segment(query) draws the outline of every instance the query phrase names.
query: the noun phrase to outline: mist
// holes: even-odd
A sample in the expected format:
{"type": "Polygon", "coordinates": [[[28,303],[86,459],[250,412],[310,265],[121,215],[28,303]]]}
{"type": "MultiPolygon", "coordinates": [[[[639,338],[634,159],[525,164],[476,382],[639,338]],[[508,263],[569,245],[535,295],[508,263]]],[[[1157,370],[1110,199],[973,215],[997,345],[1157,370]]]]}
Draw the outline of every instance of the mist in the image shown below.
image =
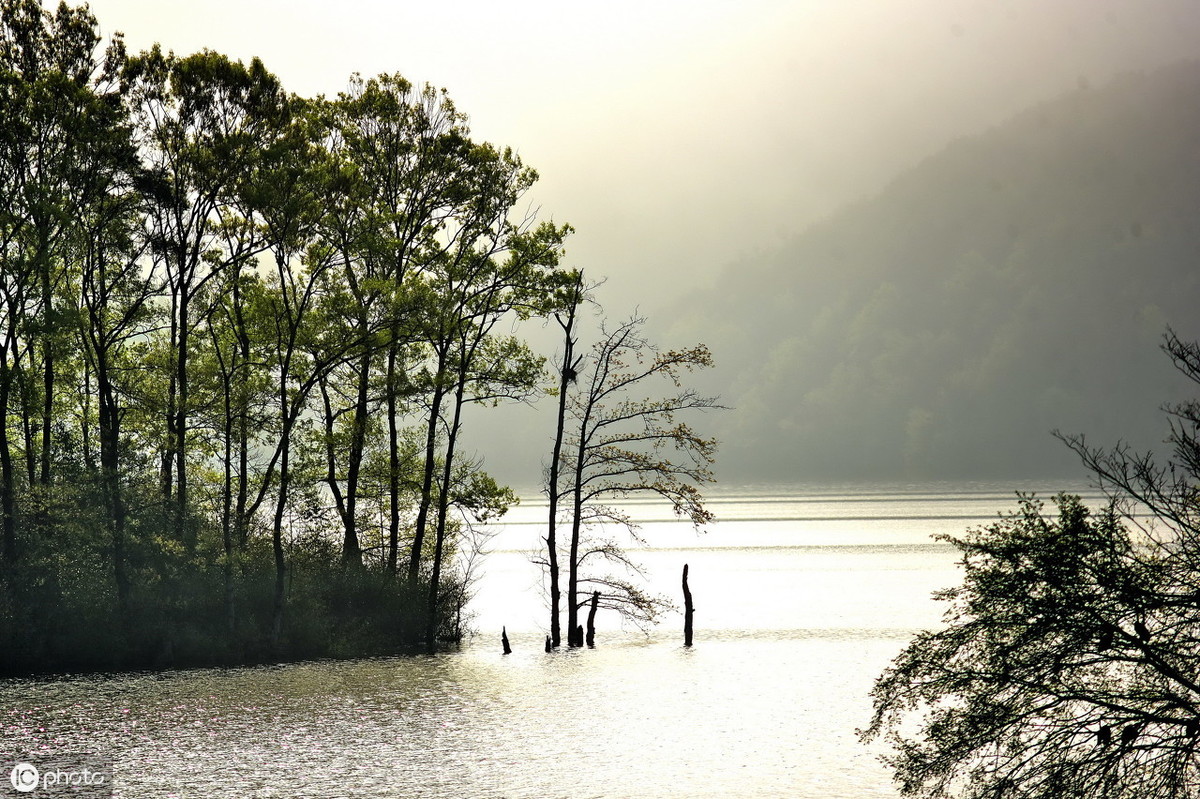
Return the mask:
{"type": "MultiPolygon", "coordinates": [[[[719,365],[704,384],[736,407],[712,422],[727,444],[723,479],[815,478],[824,472],[846,478],[998,474],[1017,468],[1027,442],[1037,437],[1052,447],[1047,427],[1070,419],[976,419],[979,429],[1012,442],[1013,454],[997,462],[930,451],[918,458],[872,457],[870,442],[845,441],[845,452],[824,441],[820,453],[799,459],[790,451],[772,453],[763,414],[780,413],[760,401],[774,373],[808,374],[838,353],[776,346],[796,338],[788,328],[753,327],[761,364],[732,339],[749,325],[719,300],[757,268],[778,275],[817,267],[804,261],[803,237],[878,197],[896,180],[962,138],[982,135],[1036,105],[1200,55],[1200,12],[1187,0],[960,2],[797,2],[609,4],[602,8],[535,2],[438,6],[347,1],[332,20],[325,3],[289,2],[191,4],[100,0],[91,4],[107,32],[124,31],[132,51],[157,42],[180,53],[208,47],[238,58],[261,57],[293,93],[334,95],[352,73],[396,72],[446,88],[459,107],[470,115],[474,137],[513,147],[542,177],[528,199],[531,211],[575,226],[566,264],[608,279],[597,296],[614,318],[640,309],[667,347],[705,340],[713,346],[719,365]],[[1029,422],[1031,438],[1014,439],[1010,425],[1029,422]]],[[[498,477],[521,486],[536,485],[545,451],[549,410],[473,411],[471,438],[498,477]]],[[[843,430],[802,397],[820,383],[792,386],[775,400],[803,410],[804,426],[843,430]]],[[[920,405],[888,418],[898,440],[925,424],[920,405]]],[[[1151,337],[1143,358],[1156,369],[1148,394],[1171,380],[1151,337]]],[[[1069,470],[1072,462],[1040,447],[1031,459],[1044,471],[1069,470]]],[[[874,398],[873,417],[889,406],[890,386],[864,381],[859,388],[874,398]]],[[[879,230],[845,223],[847,240],[886,240],[879,230]]],[[[526,331],[550,355],[557,344],[549,333],[526,331]]],[[[1139,431],[1162,422],[1151,402],[1139,431]]],[[[816,285],[810,279],[785,288],[787,292],[811,292],[816,285]]],[[[810,311],[830,306],[814,295],[810,311]]],[[[829,340],[848,341],[849,332],[838,330],[829,340]]],[[[1101,411],[1082,413],[1081,428],[1101,411]]]]}

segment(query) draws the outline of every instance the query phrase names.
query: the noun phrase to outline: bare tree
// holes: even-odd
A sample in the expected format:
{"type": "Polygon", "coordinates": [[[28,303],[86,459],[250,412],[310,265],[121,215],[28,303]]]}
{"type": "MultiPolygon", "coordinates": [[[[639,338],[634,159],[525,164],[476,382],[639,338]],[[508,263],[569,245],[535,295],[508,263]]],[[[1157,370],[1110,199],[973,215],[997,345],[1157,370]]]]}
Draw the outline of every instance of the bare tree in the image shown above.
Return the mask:
{"type": "Polygon", "coordinates": [[[600,591],[599,606],[614,609],[637,624],[653,623],[667,601],[647,594],[636,583],[642,572],[610,533],[613,526],[624,530],[640,543],[638,525],[615,504],[632,496],[651,494],[670,502],[675,513],[699,527],[713,518],[704,505],[700,487],[713,480],[711,468],[718,442],[698,434],[683,418],[696,412],[720,407],[715,398],[703,396],[683,384],[683,375],[712,365],[711,352],[703,345],[680,350],[660,350],[642,335],[644,320],[635,316],[611,329],[602,326],[598,343],[572,367],[579,386],[566,398],[567,436],[554,481],[547,487],[553,503],[562,509],[569,528],[567,607],[568,645],[583,646],[579,610],[595,591],[600,591]],[[665,383],[666,394],[657,393],[665,383]]]}
{"type": "Polygon", "coordinates": [[[548,526],[545,541],[546,560],[545,565],[549,579],[550,617],[550,638],[552,647],[561,646],[561,596],[557,533],[560,492],[552,489],[559,485],[563,446],[566,429],[566,413],[569,387],[576,382],[581,357],[576,355],[578,312],[581,304],[588,296],[591,288],[584,285],[582,271],[568,287],[562,311],[553,314],[555,321],[562,330],[564,341],[558,388],[556,428],[547,481],[548,509],[548,526]]]}

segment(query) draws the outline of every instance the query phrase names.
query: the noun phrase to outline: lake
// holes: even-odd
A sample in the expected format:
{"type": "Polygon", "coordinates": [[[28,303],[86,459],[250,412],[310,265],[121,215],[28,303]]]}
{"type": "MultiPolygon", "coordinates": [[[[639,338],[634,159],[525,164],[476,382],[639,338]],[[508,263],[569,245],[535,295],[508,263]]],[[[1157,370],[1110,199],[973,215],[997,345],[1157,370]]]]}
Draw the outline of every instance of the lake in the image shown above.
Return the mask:
{"type": "Polygon", "coordinates": [[[649,634],[622,625],[614,612],[600,611],[595,649],[542,651],[547,625],[541,575],[529,559],[543,533],[544,504],[530,498],[494,528],[471,609],[476,638],[444,654],[238,669],[213,669],[0,681],[0,731],[6,753],[94,752],[114,759],[115,797],[758,797],[763,796],[896,797],[888,772],[854,734],[869,719],[871,682],[917,630],[937,625],[942,609],[929,594],[958,582],[955,550],[930,536],[964,531],[1015,507],[1014,488],[1081,491],[1077,486],[964,485],[719,489],[711,497],[719,522],[700,534],[655,502],[629,504],[650,545],[630,548],[647,570],[651,588],[681,606],[680,571],[686,562],[695,603],[695,647],[682,647],[682,614],[670,613],[649,634]],[[506,627],[514,652],[501,655],[500,627],[506,627]]]}

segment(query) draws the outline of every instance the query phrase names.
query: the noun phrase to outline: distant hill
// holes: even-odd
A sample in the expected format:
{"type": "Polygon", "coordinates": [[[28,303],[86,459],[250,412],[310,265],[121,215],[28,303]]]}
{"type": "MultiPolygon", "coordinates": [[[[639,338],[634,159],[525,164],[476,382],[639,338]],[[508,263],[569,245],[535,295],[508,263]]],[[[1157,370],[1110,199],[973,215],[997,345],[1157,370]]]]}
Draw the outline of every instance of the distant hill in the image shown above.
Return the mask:
{"type": "Polygon", "coordinates": [[[1102,88],[1083,88],[972,138],[958,140],[899,178],[878,195],[801,234],[785,246],[731,266],[713,288],[688,295],[668,339],[707,341],[719,363],[711,385],[735,410],[713,421],[723,441],[721,475],[733,479],[899,479],[1079,476],[1076,460],[1048,432],[1055,427],[1110,444],[1123,438],[1142,448],[1160,443],[1166,430],[1159,406],[1187,389],[1158,348],[1168,324],[1185,337],[1200,337],[1200,64],[1187,64],[1148,74],[1127,75],[1102,88]]]}

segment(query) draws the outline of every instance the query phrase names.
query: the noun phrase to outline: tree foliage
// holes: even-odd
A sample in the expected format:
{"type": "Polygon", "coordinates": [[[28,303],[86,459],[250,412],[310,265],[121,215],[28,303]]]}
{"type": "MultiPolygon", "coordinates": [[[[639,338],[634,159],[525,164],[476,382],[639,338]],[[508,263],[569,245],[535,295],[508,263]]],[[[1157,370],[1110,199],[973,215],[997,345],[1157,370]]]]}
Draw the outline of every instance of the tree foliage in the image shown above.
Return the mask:
{"type": "Polygon", "coordinates": [[[544,391],[543,359],[515,334],[517,322],[554,313],[573,274],[559,267],[569,228],[517,210],[538,176],[512,150],[477,141],[445,92],[391,75],[351,78],[347,91],[333,99],[293,97],[258,59],[246,64],[208,50],[183,57],[160,49],[129,55],[118,36],[102,50],[98,24],[86,7],[47,11],[35,0],[1,0],[0,5],[0,432],[0,670],[255,659],[371,651],[459,635],[469,569],[456,563],[460,542],[476,552],[474,524],[500,515],[516,500],[460,445],[466,407],[532,399],[544,391]]]}
{"type": "MultiPolygon", "coordinates": [[[[1062,437],[1080,456],[1112,500],[1104,509],[1093,513],[1075,496],[1057,496],[1053,516],[1033,497],[1022,497],[1019,510],[960,538],[949,538],[963,553],[964,583],[939,595],[949,604],[943,629],[920,634],[881,677],[874,688],[875,716],[863,736],[886,738],[896,750],[889,760],[906,795],[990,797],[1195,797],[1200,791],[1200,660],[1195,643],[1200,639],[1200,519],[1197,502],[1197,405],[1189,402],[1171,408],[1174,457],[1165,465],[1121,446],[1107,450],[1090,447],[1081,436],[1062,437]]],[[[1168,333],[1165,349],[1186,377],[1200,379],[1200,346],[1168,333]]]]}

